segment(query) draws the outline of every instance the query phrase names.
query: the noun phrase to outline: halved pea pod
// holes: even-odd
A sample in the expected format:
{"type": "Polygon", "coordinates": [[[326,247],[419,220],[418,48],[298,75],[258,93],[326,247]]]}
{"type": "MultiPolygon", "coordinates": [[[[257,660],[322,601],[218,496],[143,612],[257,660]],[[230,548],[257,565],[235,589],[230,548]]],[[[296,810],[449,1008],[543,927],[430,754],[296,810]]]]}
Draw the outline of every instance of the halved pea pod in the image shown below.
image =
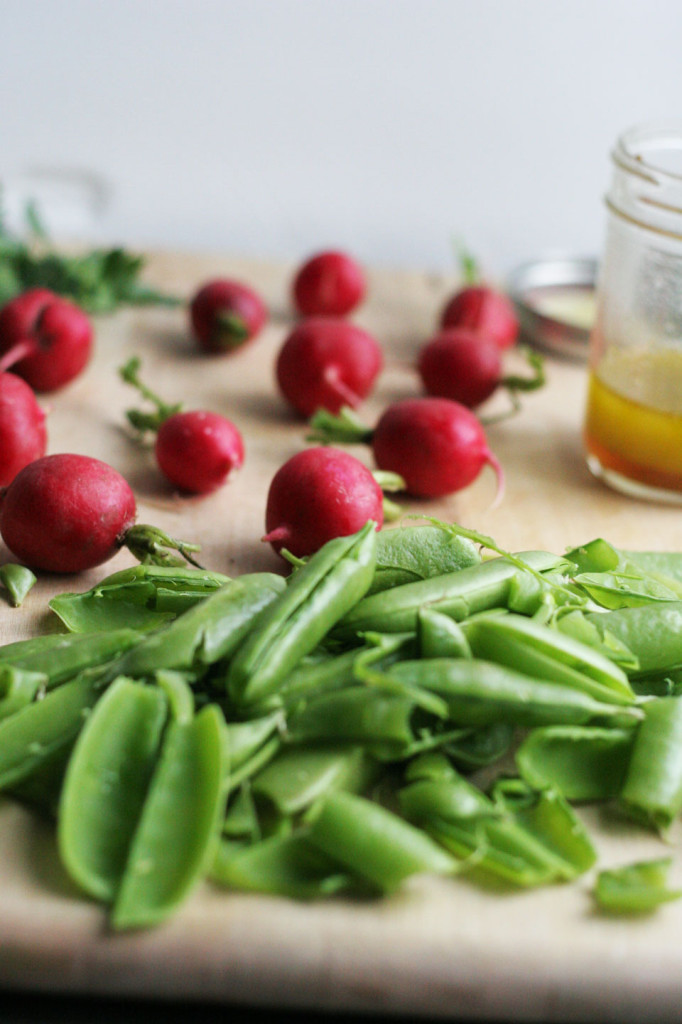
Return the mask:
{"type": "Polygon", "coordinates": [[[637,731],[626,777],[620,795],[621,804],[634,818],[664,832],[671,824],[682,809],[682,700],[675,697],[663,697],[650,700],[644,705],[645,717],[637,731]]]}
{"type": "Polygon", "coordinates": [[[553,788],[573,802],[609,800],[619,796],[626,777],[637,730],[580,726],[549,726],[532,730],[520,745],[516,753],[516,763],[522,778],[535,789],[553,788]]]}
{"type": "Polygon", "coordinates": [[[98,702],[76,744],[68,765],[59,806],[57,835],[61,860],[70,876],[82,890],[99,900],[111,903],[117,894],[128,858],[129,847],[136,828],[159,752],[162,734],[167,716],[167,700],[161,688],[146,686],[126,678],[120,678],[111,685],[98,702]]]}
{"type": "Polygon", "coordinates": [[[176,909],[207,870],[215,853],[224,805],[224,718],[215,704],[204,707],[190,723],[171,722],[168,726],[160,755],[131,845],[128,858],[111,914],[112,925],[118,929],[146,927],[163,921],[176,909]]]}
{"type": "Polygon", "coordinates": [[[13,643],[0,648],[0,665],[8,664],[27,671],[42,673],[46,676],[45,688],[50,689],[86,670],[108,663],[139,642],[141,637],[137,631],[129,628],[121,628],[83,635],[75,634],[50,634],[13,643]]]}

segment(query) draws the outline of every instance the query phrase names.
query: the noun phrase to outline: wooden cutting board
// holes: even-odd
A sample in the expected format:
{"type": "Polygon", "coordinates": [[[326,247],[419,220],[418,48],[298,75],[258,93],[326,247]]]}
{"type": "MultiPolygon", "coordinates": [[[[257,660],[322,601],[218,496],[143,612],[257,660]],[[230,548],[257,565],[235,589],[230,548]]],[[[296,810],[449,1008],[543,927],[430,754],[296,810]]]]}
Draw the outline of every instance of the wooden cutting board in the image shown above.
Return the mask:
{"type": "MultiPolygon", "coordinates": [[[[201,887],[171,923],[150,932],[110,935],[100,909],[75,892],[61,871],[51,830],[11,802],[0,801],[0,986],[35,990],[215,999],[227,1002],[417,1014],[435,1017],[560,1021],[682,1021],[682,901],[643,919],[609,919],[595,913],[591,901],[592,873],[576,883],[525,893],[491,893],[462,880],[414,879],[393,899],[367,903],[339,901],[310,905],[201,887]]],[[[139,519],[201,544],[204,565],[229,574],[282,567],[270,548],[260,542],[268,484],[279,465],[305,445],[305,425],[290,413],[276,391],[273,369],[277,351],[293,321],[287,298],[292,269],[214,255],[156,254],[149,261],[146,280],[187,298],[211,276],[235,276],[260,289],[271,310],[271,322],[258,341],[230,357],[206,357],[194,351],[183,309],[132,309],[96,320],[96,354],[85,375],[47,400],[50,452],[73,451],[106,459],[127,476],[139,500],[139,519]],[[247,452],[243,470],[220,491],[206,498],[181,498],[161,481],[150,452],[137,445],[125,427],[124,411],[137,397],[117,376],[117,369],[132,353],[141,356],[143,377],[166,399],[225,413],[242,428],[247,452]]],[[[586,378],[583,366],[547,359],[547,388],[525,397],[522,414],[488,429],[489,443],[506,469],[505,501],[493,510],[494,475],[487,469],[468,491],[439,502],[404,501],[406,512],[433,515],[480,529],[511,549],[543,547],[558,552],[601,534],[623,548],[682,549],[682,517],[678,509],[644,503],[612,493],[589,475],[579,440],[586,378]]],[[[374,270],[370,275],[369,299],[356,318],[386,347],[386,367],[376,392],[360,412],[370,426],[388,401],[420,393],[413,362],[420,343],[433,331],[443,299],[456,282],[440,276],[374,270]]],[[[133,561],[124,551],[104,567],[75,578],[42,578],[19,610],[0,605],[0,643],[58,627],[45,608],[53,592],[82,589],[133,561]]],[[[672,885],[682,880],[682,857],[653,837],[593,811],[584,813],[606,867],[673,852],[672,885]]],[[[504,407],[501,395],[490,402],[491,413],[504,407]]],[[[353,451],[370,464],[368,450],[353,451]]]]}

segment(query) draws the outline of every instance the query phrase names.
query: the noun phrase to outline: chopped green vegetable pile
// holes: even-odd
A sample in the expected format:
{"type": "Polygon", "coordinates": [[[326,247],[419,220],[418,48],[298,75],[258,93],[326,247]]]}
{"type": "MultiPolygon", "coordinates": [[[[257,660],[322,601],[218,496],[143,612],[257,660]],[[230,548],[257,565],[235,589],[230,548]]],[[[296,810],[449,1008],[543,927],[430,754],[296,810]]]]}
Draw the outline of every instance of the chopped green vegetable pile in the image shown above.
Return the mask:
{"type": "MultiPolygon", "coordinates": [[[[623,552],[599,538],[562,556],[543,551],[504,553],[492,541],[460,527],[432,522],[377,532],[372,523],[353,536],[335,539],[285,577],[261,571],[232,579],[199,568],[143,565],[109,575],[89,592],[60,594],[49,605],[65,630],[0,647],[0,789],[55,819],[61,864],[84,893],[106,906],[114,929],[148,927],[168,918],[202,877],[218,886],[310,900],[345,893],[369,898],[395,891],[410,875],[426,872],[525,887],[571,881],[596,866],[596,848],[574,805],[605,802],[637,826],[665,837],[682,804],[682,555],[623,552]]],[[[595,904],[610,913],[643,913],[681,894],[665,883],[669,860],[663,858],[597,873],[595,904]]]]}

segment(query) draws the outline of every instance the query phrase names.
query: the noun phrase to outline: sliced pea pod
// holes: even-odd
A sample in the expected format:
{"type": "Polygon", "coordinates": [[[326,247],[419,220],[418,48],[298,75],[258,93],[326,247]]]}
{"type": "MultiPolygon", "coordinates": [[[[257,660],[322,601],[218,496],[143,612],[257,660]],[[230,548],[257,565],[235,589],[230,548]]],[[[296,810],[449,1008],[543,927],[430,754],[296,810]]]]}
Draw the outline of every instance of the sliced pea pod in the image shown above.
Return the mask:
{"type": "Polygon", "coordinates": [[[251,791],[255,798],[266,801],[274,807],[280,816],[291,816],[299,814],[330,791],[340,789],[361,792],[376,775],[376,764],[370,761],[361,746],[318,742],[303,747],[290,747],[282,749],[274,759],[252,780],[251,791]]]}
{"type": "Polygon", "coordinates": [[[198,604],[165,626],[144,637],[142,641],[124,655],[112,666],[111,673],[140,677],[152,674],[159,669],[168,668],[181,670],[207,666],[229,656],[237,647],[249,631],[258,614],[282,592],[286,585],[282,577],[269,573],[255,573],[242,576],[221,587],[198,604]]]}
{"type": "Polygon", "coordinates": [[[672,864],[672,858],[667,857],[638,862],[599,872],[594,889],[594,899],[601,909],[609,913],[622,914],[641,914],[650,913],[662,904],[679,899],[682,895],[682,889],[671,889],[668,884],[668,874],[672,864]]]}
{"type": "Polygon", "coordinates": [[[273,836],[251,845],[245,846],[227,841],[220,842],[210,873],[211,879],[217,884],[234,889],[279,895],[303,900],[318,899],[357,888],[354,877],[336,861],[312,844],[303,829],[286,836],[273,836]]]}
{"type": "Polygon", "coordinates": [[[139,642],[141,637],[137,631],[127,628],[115,630],[84,635],[74,634],[51,634],[13,643],[0,648],[0,665],[9,664],[22,670],[44,674],[46,679],[45,685],[48,690],[74,677],[85,670],[105,665],[139,642]]]}
{"type": "MultiPolygon", "coordinates": [[[[352,641],[360,634],[368,631],[385,632],[416,632],[419,610],[427,605],[459,621],[479,611],[506,605],[512,579],[525,571],[506,558],[494,558],[480,564],[428,579],[395,587],[391,591],[376,593],[363,598],[344,616],[334,632],[338,638],[352,641]]],[[[535,571],[546,571],[564,564],[564,560],[548,552],[530,551],[517,556],[535,571]]]]}
{"type": "Polygon", "coordinates": [[[567,685],[586,693],[601,701],[625,704],[635,703],[635,695],[624,671],[599,651],[569,636],[539,622],[512,613],[502,616],[489,617],[481,615],[464,624],[463,631],[475,657],[505,665],[533,677],[567,685]]]}
{"type": "Polygon", "coordinates": [[[43,673],[27,671],[13,666],[0,663],[0,719],[5,718],[31,703],[40,689],[46,688],[47,678],[43,673]]]}
{"type": "Polygon", "coordinates": [[[241,705],[253,704],[271,695],[303,657],[313,651],[334,625],[366,592],[374,572],[376,544],[376,524],[370,520],[364,528],[351,536],[337,538],[329,542],[292,576],[286,590],[259,619],[258,626],[246,639],[231,662],[227,678],[227,688],[232,700],[241,705]]]}
{"type": "Polygon", "coordinates": [[[682,667],[682,601],[635,607],[629,607],[601,613],[595,612],[586,613],[585,617],[596,627],[601,636],[611,635],[635,656],[638,668],[630,673],[633,679],[682,667]]]}
{"type": "Polygon", "coordinates": [[[224,806],[224,778],[225,772],[223,738],[224,718],[216,705],[208,705],[189,723],[171,722],[166,732],[161,752],[132,842],[123,877],[112,909],[111,920],[115,929],[147,927],[166,919],[207,871],[215,854],[224,806]]]}
{"type": "Polygon", "coordinates": [[[516,763],[522,778],[535,789],[553,788],[572,802],[589,802],[613,799],[619,795],[625,781],[637,730],[578,726],[550,726],[532,730],[516,751],[516,763]]]}
{"type": "Polygon", "coordinates": [[[310,826],[309,837],[312,844],[380,891],[390,892],[398,888],[405,879],[414,874],[423,873],[452,874],[456,869],[456,862],[444,849],[421,830],[389,810],[361,796],[344,792],[330,794],[317,808],[310,826]]]}
{"type": "Polygon", "coordinates": [[[130,843],[136,828],[159,752],[162,732],[167,716],[167,701],[162,690],[121,678],[111,685],[99,701],[79,737],[68,765],[61,796],[58,819],[58,841],[61,860],[70,876],[85,893],[105,902],[112,902],[118,891],[127,861],[130,843]]]}
{"type": "Polygon", "coordinates": [[[15,607],[19,607],[38,579],[33,572],[25,566],[12,563],[4,563],[0,568],[0,583],[7,590],[11,604],[15,607]]]}
{"type": "Polygon", "coordinates": [[[661,831],[667,830],[682,809],[682,700],[674,697],[664,697],[651,700],[644,705],[645,717],[638,729],[620,799],[625,810],[636,819],[661,831]]]}
{"type": "Polygon", "coordinates": [[[58,751],[70,748],[83,726],[92,707],[100,696],[100,687],[98,682],[86,675],[64,684],[44,697],[25,706],[0,722],[0,790],[12,787],[26,779],[58,751]]]}
{"type": "Polygon", "coordinates": [[[70,631],[87,632],[104,628],[119,628],[126,625],[138,629],[156,628],[228,582],[230,577],[192,567],[157,566],[144,564],[121,570],[106,577],[90,590],[82,593],[65,593],[56,595],[48,605],[70,631]]]}
{"type": "Polygon", "coordinates": [[[419,652],[423,658],[442,657],[455,658],[459,657],[466,658],[472,658],[472,651],[465,633],[460,624],[450,617],[430,606],[426,606],[419,610],[417,619],[418,629],[419,652]]]}

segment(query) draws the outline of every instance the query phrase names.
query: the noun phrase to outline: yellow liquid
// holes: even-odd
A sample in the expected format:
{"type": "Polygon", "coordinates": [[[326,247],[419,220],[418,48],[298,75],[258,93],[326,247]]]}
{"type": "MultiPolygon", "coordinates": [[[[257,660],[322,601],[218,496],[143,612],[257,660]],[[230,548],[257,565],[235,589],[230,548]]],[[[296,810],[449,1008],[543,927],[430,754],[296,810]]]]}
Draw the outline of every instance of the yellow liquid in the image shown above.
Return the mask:
{"type": "Polygon", "coordinates": [[[591,373],[589,382],[584,437],[587,452],[602,470],[650,488],[670,492],[682,492],[682,351],[666,350],[610,350],[595,373],[591,373]]]}

